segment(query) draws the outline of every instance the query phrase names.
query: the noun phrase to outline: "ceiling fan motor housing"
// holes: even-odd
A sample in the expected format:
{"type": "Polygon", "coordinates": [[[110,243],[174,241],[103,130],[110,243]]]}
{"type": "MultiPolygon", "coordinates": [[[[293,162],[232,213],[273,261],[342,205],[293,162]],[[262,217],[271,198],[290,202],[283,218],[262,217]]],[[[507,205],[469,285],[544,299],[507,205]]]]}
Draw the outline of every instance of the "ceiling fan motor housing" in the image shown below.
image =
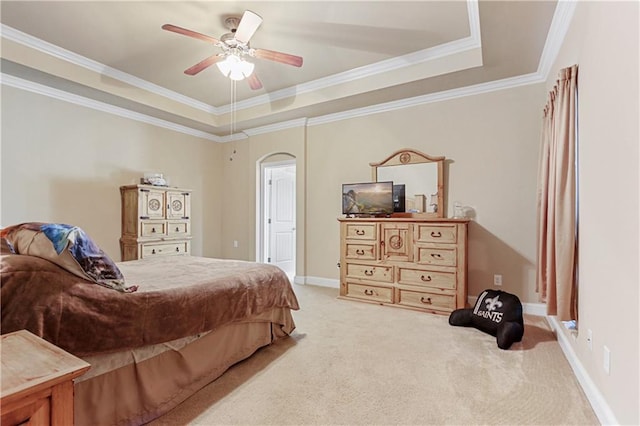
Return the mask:
{"type": "Polygon", "coordinates": [[[230,16],[225,19],[224,23],[227,28],[233,33],[236,31],[239,25],[241,18],[237,16],[230,16]]]}

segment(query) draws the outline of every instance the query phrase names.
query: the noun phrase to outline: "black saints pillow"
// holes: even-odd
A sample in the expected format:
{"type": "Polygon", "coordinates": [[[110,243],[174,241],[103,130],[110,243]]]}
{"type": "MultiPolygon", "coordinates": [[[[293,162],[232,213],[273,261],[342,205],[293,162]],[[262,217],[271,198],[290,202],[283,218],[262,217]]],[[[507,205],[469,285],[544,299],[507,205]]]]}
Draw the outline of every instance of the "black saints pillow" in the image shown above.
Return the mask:
{"type": "Polygon", "coordinates": [[[457,309],[452,312],[449,318],[449,325],[474,327],[497,338],[498,348],[507,349],[515,342],[521,341],[524,333],[524,326],[522,312],[522,304],[517,296],[500,290],[487,289],[483,291],[476,301],[474,308],[457,309]]]}

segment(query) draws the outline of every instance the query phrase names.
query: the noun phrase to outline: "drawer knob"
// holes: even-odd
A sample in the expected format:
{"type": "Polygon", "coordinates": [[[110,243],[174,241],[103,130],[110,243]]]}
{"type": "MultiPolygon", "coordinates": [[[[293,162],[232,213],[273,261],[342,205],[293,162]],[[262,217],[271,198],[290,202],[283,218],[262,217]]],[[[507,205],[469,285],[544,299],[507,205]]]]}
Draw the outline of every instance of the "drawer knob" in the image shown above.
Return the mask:
{"type": "Polygon", "coordinates": [[[370,289],[365,289],[364,292],[364,294],[370,296],[374,294],[374,291],[370,289]]]}
{"type": "Polygon", "coordinates": [[[176,252],[179,252],[180,251],[178,246],[177,248],[176,246],[176,252]]]}
{"type": "Polygon", "coordinates": [[[355,231],[356,235],[363,236],[361,235],[365,235],[365,231],[364,230],[356,229],[355,231]]]}
{"type": "Polygon", "coordinates": [[[151,253],[153,254],[156,254],[155,248],[154,250],[153,248],[151,253]]]}
{"type": "Polygon", "coordinates": [[[432,281],[432,277],[429,275],[426,276],[426,278],[424,275],[421,276],[421,280],[425,282],[429,282],[432,281]]]}
{"type": "Polygon", "coordinates": [[[435,258],[436,259],[440,259],[442,258],[441,254],[437,253],[431,253],[431,257],[435,258]]]}
{"type": "Polygon", "coordinates": [[[431,298],[430,297],[424,298],[426,297],[421,297],[420,301],[422,302],[420,303],[428,304],[432,304],[431,298]]]}
{"type": "Polygon", "coordinates": [[[175,232],[179,232],[179,227],[176,227],[175,232]]]}
{"type": "Polygon", "coordinates": [[[365,253],[363,249],[356,249],[356,254],[359,255],[364,255],[365,253]]]}
{"type": "Polygon", "coordinates": [[[431,233],[431,237],[438,238],[442,236],[441,234],[442,233],[438,231],[436,232],[437,231],[432,231],[431,233]]]}
{"type": "Polygon", "coordinates": [[[374,273],[374,271],[372,270],[364,270],[364,274],[368,276],[372,276],[374,273]]]}
{"type": "Polygon", "coordinates": [[[157,232],[156,231],[155,227],[153,227],[151,231],[153,233],[157,232]]]}

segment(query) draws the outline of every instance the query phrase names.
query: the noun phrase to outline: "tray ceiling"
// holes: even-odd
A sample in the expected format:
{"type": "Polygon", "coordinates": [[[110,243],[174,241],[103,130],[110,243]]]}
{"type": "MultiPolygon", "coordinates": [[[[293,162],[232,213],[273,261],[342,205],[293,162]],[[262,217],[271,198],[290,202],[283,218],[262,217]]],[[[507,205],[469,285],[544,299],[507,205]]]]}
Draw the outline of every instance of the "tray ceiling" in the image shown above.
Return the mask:
{"type": "Polygon", "coordinates": [[[0,3],[0,20],[2,24],[2,63],[3,83],[21,87],[32,85],[46,88],[201,132],[215,140],[229,134],[230,112],[234,110],[234,128],[239,131],[290,121],[348,112],[353,110],[535,73],[538,69],[556,7],[556,1],[297,1],[275,2],[209,1],[205,2],[175,1],[42,1],[4,1],[0,3]],[[223,24],[227,16],[241,14],[250,9],[265,19],[251,40],[251,46],[294,54],[304,58],[304,65],[300,68],[254,58],[255,70],[265,87],[253,92],[244,81],[233,84],[213,66],[194,76],[183,74],[186,68],[219,51],[216,46],[160,29],[163,24],[170,23],[218,38],[229,30],[223,24]]]}

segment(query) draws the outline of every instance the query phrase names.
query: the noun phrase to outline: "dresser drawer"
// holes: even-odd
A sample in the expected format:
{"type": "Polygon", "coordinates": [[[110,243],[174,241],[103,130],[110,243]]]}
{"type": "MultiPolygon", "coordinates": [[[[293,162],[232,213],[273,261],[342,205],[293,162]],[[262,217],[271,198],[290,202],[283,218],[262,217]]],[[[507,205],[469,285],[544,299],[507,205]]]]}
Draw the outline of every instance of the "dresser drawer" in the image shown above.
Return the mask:
{"type": "Polygon", "coordinates": [[[393,287],[388,287],[371,285],[357,284],[347,282],[346,296],[380,302],[393,303],[393,287]]]}
{"type": "Polygon", "coordinates": [[[394,281],[393,272],[393,266],[379,266],[348,263],[346,264],[346,275],[349,277],[375,281],[388,282],[390,283],[394,281]]]}
{"type": "Polygon", "coordinates": [[[455,273],[451,273],[404,268],[399,268],[399,278],[398,282],[401,284],[418,285],[446,289],[456,289],[456,277],[455,273]]]}
{"type": "Polygon", "coordinates": [[[414,237],[417,242],[440,243],[448,243],[455,244],[457,241],[457,229],[456,225],[435,225],[419,224],[414,227],[414,237]]]}
{"type": "Polygon", "coordinates": [[[408,290],[401,288],[398,291],[398,299],[397,303],[403,305],[422,308],[451,311],[455,309],[455,295],[443,294],[437,294],[433,293],[408,290]]]}
{"type": "Polygon", "coordinates": [[[346,251],[345,255],[347,259],[357,259],[374,260],[377,258],[376,251],[377,245],[374,243],[359,242],[355,243],[346,242],[346,251]]]}
{"type": "Polygon", "coordinates": [[[167,234],[166,229],[166,222],[162,221],[140,221],[140,237],[149,237],[162,236],[167,234]]]}
{"type": "Polygon", "coordinates": [[[189,241],[180,241],[178,242],[169,242],[149,244],[142,244],[142,258],[146,258],[155,256],[159,256],[182,255],[189,254],[190,250],[190,245],[189,241]]]}
{"type": "Polygon", "coordinates": [[[167,235],[171,236],[190,235],[190,222],[186,221],[169,221],[167,224],[167,235]]]}
{"type": "Polygon", "coordinates": [[[377,225],[374,223],[346,223],[346,238],[348,239],[371,240],[375,240],[377,236],[377,231],[376,233],[377,225]]]}
{"type": "Polygon", "coordinates": [[[416,250],[415,259],[417,263],[423,264],[443,266],[456,266],[457,250],[455,246],[448,248],[420,246],[416,246],[416,250]]]}

